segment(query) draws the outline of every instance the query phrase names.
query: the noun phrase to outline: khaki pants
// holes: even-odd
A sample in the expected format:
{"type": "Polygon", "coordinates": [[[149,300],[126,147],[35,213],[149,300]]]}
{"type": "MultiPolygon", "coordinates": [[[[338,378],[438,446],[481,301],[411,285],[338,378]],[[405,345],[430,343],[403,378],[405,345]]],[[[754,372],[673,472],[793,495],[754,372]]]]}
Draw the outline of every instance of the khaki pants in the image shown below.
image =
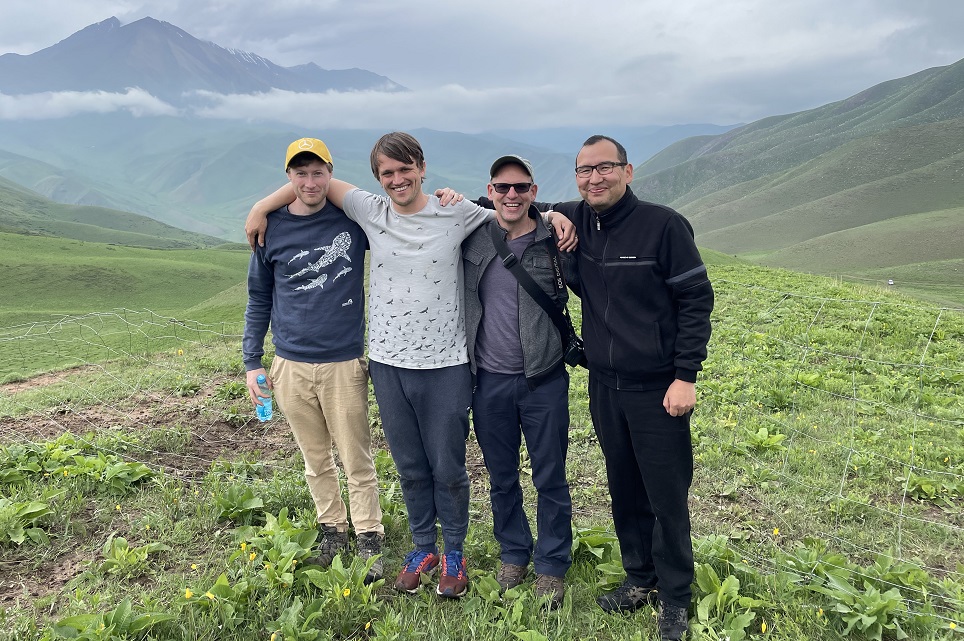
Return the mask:
{"type": "Polygon", "coordinates": [[[348,516],[341,495],[337,470],[332,453],[332,444],[336,447],[346,473],[351,514],[356,533],[383,532],[376,474],[371,453],[371,434],[368,422],[368,378],[367,361],[363,358],[331,363],[305,363],[290,361],[276,355],[271,368],[271,376],[277,401],[287,420],[305,461],[305,475],[316,509],[318,523],[335,526],[339,531],[348,531],[348,516]]]}

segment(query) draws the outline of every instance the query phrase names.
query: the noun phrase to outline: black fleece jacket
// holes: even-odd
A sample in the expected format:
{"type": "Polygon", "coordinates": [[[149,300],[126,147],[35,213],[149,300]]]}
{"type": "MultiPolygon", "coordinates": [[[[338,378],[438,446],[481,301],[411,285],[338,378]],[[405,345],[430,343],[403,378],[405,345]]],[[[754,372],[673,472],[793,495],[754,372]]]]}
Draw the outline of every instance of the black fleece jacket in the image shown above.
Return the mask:
{"type": "Polygon", "coordinates": [[[610,388],[629,390],[653,390],[667,387],[674,379],[695,382],[702,366],[711,332],[710,316],[714,301],[714,293],[695,243],[692,227],[683,216],[671,208],[639,200],[628,187],[627,194],[611,208],[598,214],[583,201],[557,204],[553,207],[567,216],[576,226],[579,242],[576,261],[579,285],[576,292],[582,298],[582,331],[590,372],[610,388]]]}

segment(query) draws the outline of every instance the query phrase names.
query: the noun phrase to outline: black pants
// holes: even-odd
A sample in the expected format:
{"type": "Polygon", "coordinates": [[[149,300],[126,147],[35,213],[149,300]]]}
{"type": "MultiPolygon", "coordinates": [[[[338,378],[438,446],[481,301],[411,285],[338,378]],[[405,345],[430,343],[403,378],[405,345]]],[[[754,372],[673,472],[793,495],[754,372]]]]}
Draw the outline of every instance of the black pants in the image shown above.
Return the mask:
{"type": "Polygon", "coordinates": [[[695,576],[687,498],[693,475],[693,457],[689,426],[690,413],[679,417],[670,416],[661,404],[666,390],[642,391],[618,391],[599,383],[590,373],[589,384],[590,410],[595,430],[606,461],[614,524],[628,581],[634,585],[658,588],[661,601],[687,608],[692,598],[691,584],[695,576]]]}

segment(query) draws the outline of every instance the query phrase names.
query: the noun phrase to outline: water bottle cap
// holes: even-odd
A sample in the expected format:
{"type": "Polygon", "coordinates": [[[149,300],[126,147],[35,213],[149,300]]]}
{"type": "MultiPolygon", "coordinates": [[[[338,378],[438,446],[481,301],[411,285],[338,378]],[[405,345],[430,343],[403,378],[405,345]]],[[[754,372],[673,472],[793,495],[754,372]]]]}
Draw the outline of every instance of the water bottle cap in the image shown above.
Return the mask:
{"type": "Polygon", "coordinates": [[[257,382],[260,383],[264,383],[266,382],[266,378],[264,374],[259,374],[257,378],[257,382]]]}

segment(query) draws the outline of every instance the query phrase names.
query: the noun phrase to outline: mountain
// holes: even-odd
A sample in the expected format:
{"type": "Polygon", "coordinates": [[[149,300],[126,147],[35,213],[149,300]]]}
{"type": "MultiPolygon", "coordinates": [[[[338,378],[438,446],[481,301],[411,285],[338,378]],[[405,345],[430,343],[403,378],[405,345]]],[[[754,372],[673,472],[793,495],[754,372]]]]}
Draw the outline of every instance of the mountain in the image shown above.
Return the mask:
{"type": "Polygon", "coordinates": [[[633,188],[647,199],[671,204],[691,219],[701,246],[751,258],[768,265],[879,278],[903,270],[918,279],[929,271],[951,281],[964,277],[964,97],[964,61],[876,85],[849,98],[808,111],[767,118],[716,136],[700,136],[677,142],[636,168],[633,188]]]}
{"type": "Polygon", "coordinates": [[[126,25],[114,17],[91,25],[52,46],[29,55],[8,53],[0,56],[0,93],[23,94],[53,91],[95,91],[122,92],[131,87],[138,87],[172,104],[185,104],[198,91],[248,94],[268,91],[272,88],[300,92],[314,92],[377,89],[383,91],[399,91],[405,88],[385,77],[361,69],[327,70],[312,63],[291,67],[282,67],[256,54],[223,48],[213,43],[199,40],[176,26],[148,17],[126,25]]]}
{"type": "Polygon", "coordinates": [[[189,232],[157,221],[148,217],[100,207],[65,205],[48,200],[13,182],[0,178],[0,232],[10,234],[57,237],[84,241],[160,249],[176,249],[212,247],[224,244],[223,240],[215,237],[189,232]]]}

